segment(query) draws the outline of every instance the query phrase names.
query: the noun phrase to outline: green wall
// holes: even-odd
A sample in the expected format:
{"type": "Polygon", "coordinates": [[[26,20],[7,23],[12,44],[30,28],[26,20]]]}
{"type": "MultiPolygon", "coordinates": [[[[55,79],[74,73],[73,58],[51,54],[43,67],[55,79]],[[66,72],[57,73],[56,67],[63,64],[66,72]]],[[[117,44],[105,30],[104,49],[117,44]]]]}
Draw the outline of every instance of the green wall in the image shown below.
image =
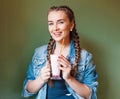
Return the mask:
{"type": "Polygon", "coordinates": [[[47,11],[50,6],[55,5],[69,5],[74,11],[76,18],[77,30],[79,33],[81,41],[81,46],[89,51],[93,54],[95,62],[97,66],[97,71],[99,75],[98,99],[120,99],[120,77],[119,79],[120,71],[120,33],[120,5],[119,7],[120,1],[118,0],[0,0],[0,99],[23,99],[21,96],[22,85],[23,83],[28,65],[32,57],[35,48],[44,44],[48,42],[49,38],[49,33],[47,29],[47,11]]]}

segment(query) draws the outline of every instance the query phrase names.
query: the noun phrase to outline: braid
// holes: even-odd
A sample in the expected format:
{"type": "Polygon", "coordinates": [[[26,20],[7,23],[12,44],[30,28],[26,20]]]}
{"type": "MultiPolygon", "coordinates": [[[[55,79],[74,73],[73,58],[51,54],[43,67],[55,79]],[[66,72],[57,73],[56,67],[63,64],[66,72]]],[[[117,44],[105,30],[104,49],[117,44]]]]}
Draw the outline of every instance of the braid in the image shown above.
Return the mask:
{"type": "Polygon", "coordinates": [[[77,66],[79,62],[80,58],[80,52],[81,50],[80,45],[79,36],[77,32],[76,33],[76,28],[74,26],[73,31],[71,31],[72,36],[71,34],[71,36],[74,42],[75,52],[76,57],[75,58],[75,63],[71,72],[71,75],[75,77],[77,73],[77,68],[78,70],[77,66]]]}
{"type": "MultiPolygon", "coordinates": [[[[53,38],[51,37],[48,44],[47,51],[47,59],[50,65],[50,55],[52,54],[53,46],[55,42],[53,38]]],[[[50,78],[48,81],[49,86],[52,86],[53,84],[50,78]]]]}
{"type": "Polygon", "coordinates": [[[50,54],[52,54],[53,46],[55,42],[53,38],[51,37],[48,44],[47,51],[47,59],[50,64],[50,54]]]}

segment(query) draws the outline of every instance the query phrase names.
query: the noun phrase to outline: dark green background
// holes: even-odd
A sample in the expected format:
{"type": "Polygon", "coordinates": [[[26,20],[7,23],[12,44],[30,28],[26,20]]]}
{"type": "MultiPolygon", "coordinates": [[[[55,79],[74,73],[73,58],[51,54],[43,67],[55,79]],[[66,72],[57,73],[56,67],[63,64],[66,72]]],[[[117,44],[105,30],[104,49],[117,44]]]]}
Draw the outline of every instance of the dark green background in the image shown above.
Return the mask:
{"type": "Polygon", "coordinates": [[[120,99],[120,42],[120,0],[0,0],[0,99],[23,99],[21,96],[22,85],[23,83],[28,65],[31,60],[34,50],[37,47],[47,43],[49,39],[49,33],[47,27],[47,11],[50,6],[55,5],[69,5],[73,10],[75,14],[76,18],[77,30],[79,33],[81,41],[81,46],[86,49],[93,54],[95,62],[97,66],[97,71],[99,75],[99,85],[97,95],[98,93],[98,99],[120,99]]]}

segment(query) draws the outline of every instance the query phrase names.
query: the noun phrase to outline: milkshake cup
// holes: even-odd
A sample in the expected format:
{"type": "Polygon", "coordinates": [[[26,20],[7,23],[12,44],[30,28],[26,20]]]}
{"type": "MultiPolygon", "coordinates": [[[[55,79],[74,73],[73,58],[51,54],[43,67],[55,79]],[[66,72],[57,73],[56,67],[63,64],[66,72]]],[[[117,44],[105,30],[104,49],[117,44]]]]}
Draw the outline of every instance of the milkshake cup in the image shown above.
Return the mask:
{"type": "Polygon", "coordinates": [[[58,67],[59,65],[57,61],[58,57],[58,55],[52,54],[50,55],[51,63],[51,71],[52,75],[51,79],[53,79],[57,80],[61,79],[60,74],[60,69],[58,67]]]}
{"type": "MultiPolygon", "coordinates": [[[[60,74],[60,69],[58,67],[59,65],[57,61],[58,59],[58,55],[54,54],[52,54],[50,55],[51,63],[51,71],[52,75],[51,79],[56,79],[57,80],[61,79],[60,74]]],[[[61,46],[59,54],[61,54],[64,47],[64,38],[62,41],[62,46],[61,46]]]]}

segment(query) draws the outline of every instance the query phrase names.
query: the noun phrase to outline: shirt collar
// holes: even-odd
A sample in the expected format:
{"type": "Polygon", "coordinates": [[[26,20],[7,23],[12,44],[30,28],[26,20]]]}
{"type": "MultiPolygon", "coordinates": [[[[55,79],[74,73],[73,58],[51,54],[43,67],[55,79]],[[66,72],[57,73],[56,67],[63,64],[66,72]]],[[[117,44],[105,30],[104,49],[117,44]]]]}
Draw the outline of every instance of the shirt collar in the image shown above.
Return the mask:
{"type": "Polygon", "coordinates": [[[67,55],[67,59],[69,59],[71,57],[75,57],[75,51],[73,39],[72,41],[71,39],[70,46],[69,54],[67,55]]]}

